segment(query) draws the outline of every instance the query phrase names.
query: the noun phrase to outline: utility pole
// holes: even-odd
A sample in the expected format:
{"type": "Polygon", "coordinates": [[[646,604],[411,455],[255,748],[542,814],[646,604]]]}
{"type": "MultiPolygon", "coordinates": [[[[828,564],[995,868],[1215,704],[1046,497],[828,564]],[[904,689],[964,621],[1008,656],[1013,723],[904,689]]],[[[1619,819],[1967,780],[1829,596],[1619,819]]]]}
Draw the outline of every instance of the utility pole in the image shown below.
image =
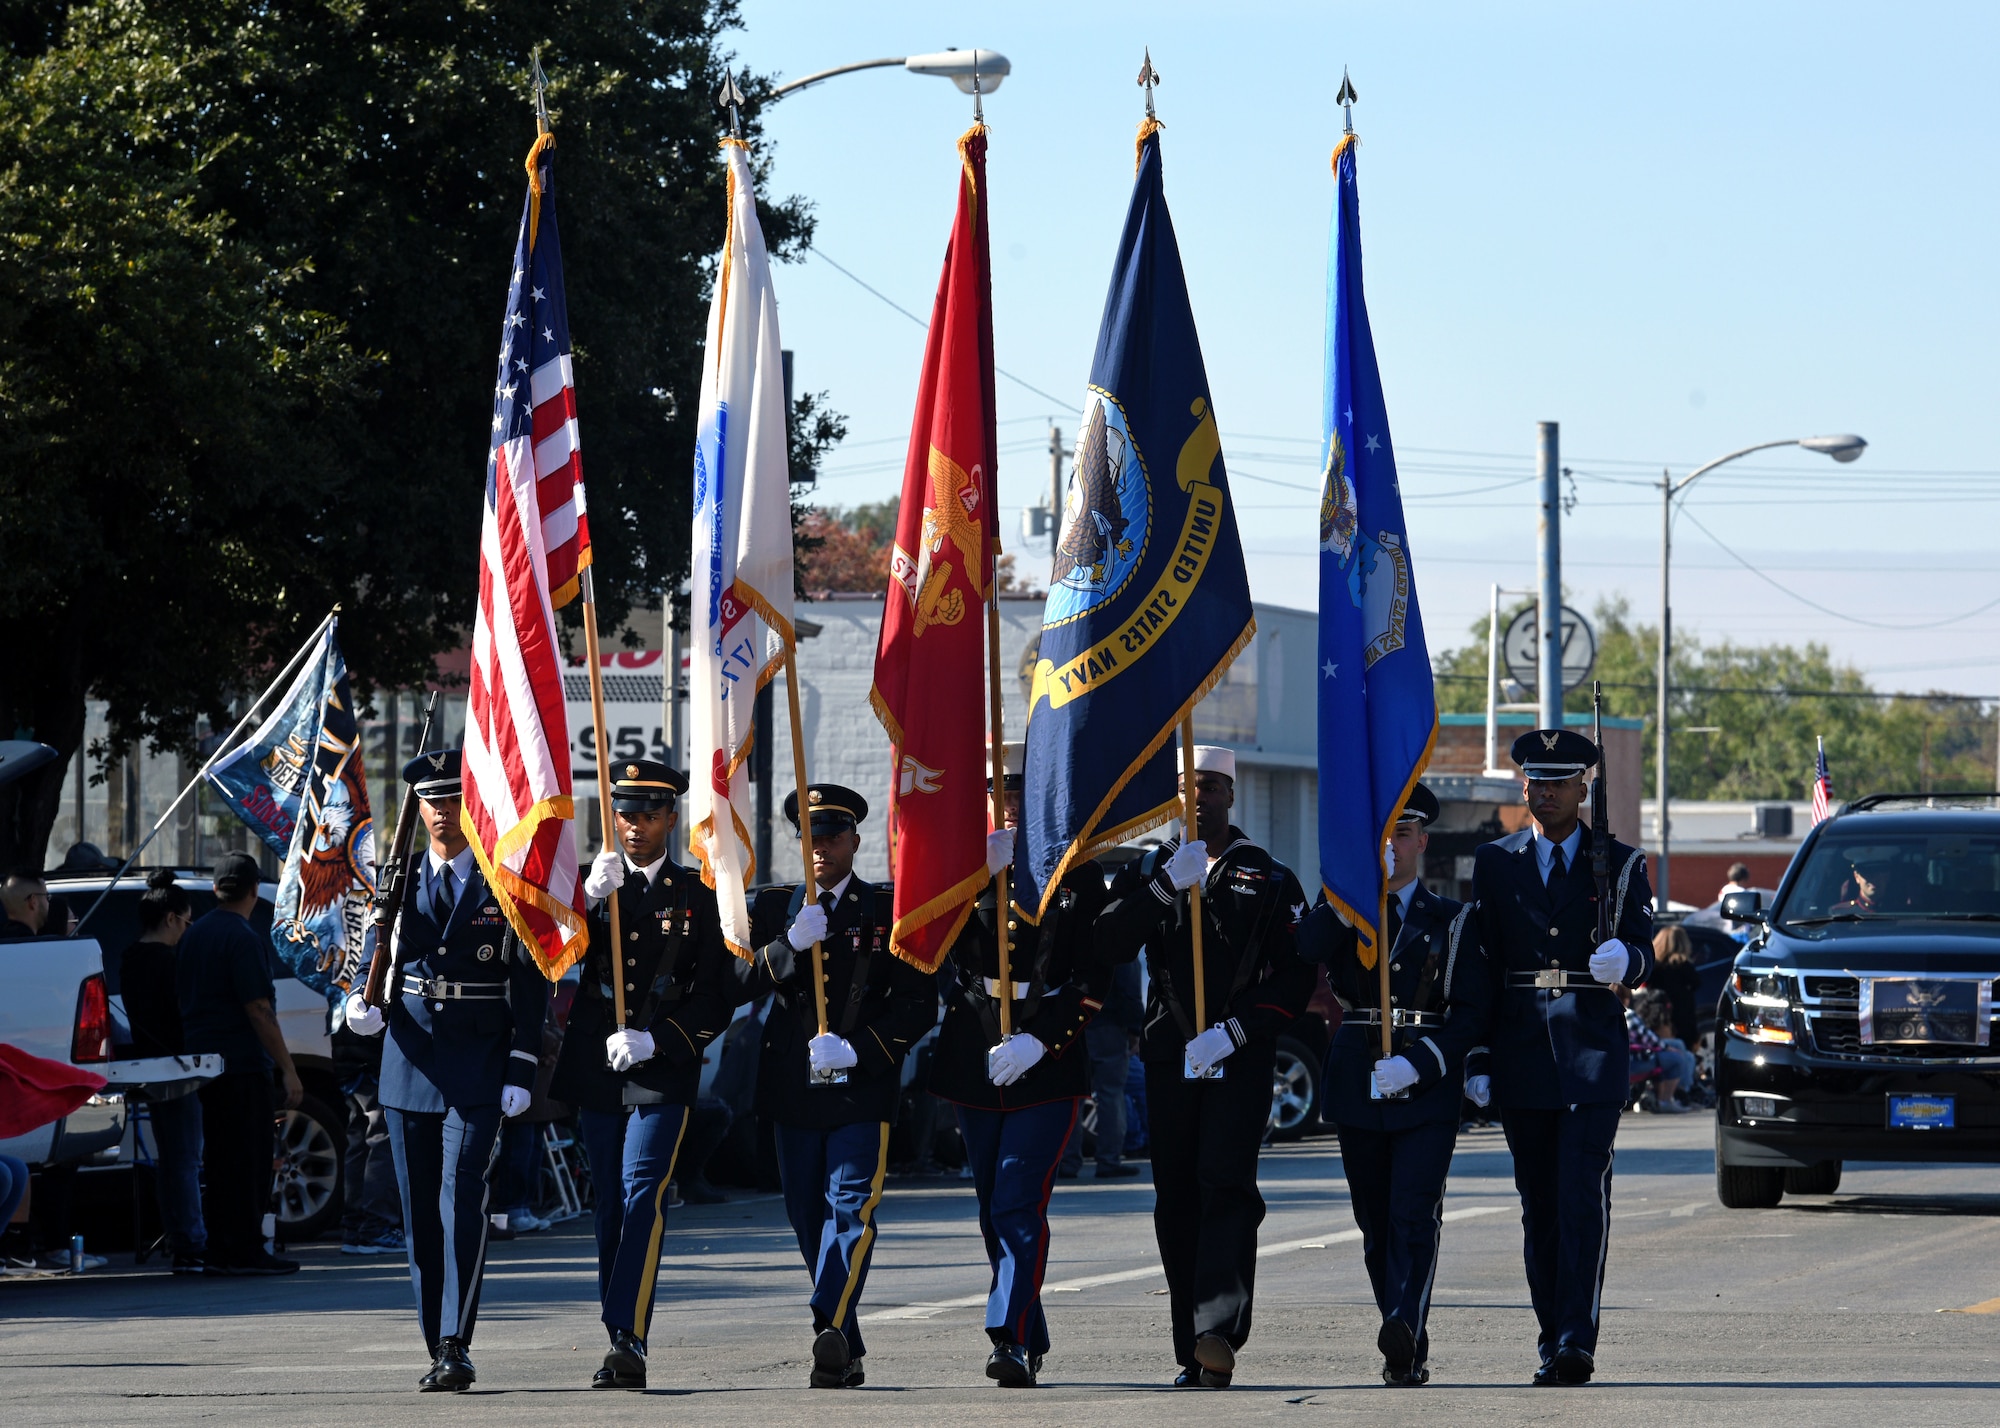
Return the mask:
{"type": "Polygon", "coordinates": [[[1656,679],[1656,821],[1657,851],[1655,889],[1657,910],[1664,912],[1668,905],[1670,884],[1670,830],[1669,761],[1671,644],[1670,569],[1673,481],[1669,470],[1662,469],[1663,513],[1661,541],[1661,618],[1656,679]]]}
{"type": "Polygon", "coordinates": [[[1563,728],[1563,649],[1560,532],[1561,506],[1559,444],[1559,422],[1547,421],[1539,423],[1538,473],[1541,491],[1539,527],[1539,590],[1538,623],[1540,643],[1538,669],[1539,720],[1543,729],[1563,728]]]}
{"type": "Polygon", "coordinates": [[[1049,548],[1052,572],[1059,545],[1063,503],[1062,471],[1064,454],[1061,429],[1051,424],[1049,442],[1050,467],[1049,548]]]}

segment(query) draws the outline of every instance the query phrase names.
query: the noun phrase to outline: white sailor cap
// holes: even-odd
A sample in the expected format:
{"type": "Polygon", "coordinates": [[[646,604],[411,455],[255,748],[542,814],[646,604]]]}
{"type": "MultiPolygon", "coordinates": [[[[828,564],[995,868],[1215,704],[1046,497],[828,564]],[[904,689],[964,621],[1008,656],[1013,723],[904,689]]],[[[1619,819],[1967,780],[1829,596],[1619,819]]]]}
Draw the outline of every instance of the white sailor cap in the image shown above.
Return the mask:
{"type": "Polygon", "coordinates": [[[1234,750],[1225,746],[1197,744],[1194,749],[1194,767],[1197,773],[1205,771],[1216,772],[1234,780],[1236,776],[1236,756],[1234,750]]]}

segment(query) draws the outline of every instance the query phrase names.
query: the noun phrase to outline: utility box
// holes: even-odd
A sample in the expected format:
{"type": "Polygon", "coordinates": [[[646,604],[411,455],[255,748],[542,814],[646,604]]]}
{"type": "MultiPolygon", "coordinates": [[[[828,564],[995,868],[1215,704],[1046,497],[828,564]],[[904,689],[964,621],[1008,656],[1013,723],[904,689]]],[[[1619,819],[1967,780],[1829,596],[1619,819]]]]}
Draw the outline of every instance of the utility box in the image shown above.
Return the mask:
{"type": "Polygon", "coordinates": [[[1757,837],[1765,839],[1789,839],[1793,832],[1793,811],[1789,804],[1760,804],[1753,808],[1753,828],[1757,837]]]}

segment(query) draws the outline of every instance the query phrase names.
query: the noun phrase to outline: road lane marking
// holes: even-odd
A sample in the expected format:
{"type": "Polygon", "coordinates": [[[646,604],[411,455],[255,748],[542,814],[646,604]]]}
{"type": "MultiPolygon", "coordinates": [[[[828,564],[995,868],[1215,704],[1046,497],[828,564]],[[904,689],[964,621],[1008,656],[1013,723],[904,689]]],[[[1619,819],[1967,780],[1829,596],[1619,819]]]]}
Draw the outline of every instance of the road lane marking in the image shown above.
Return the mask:
{"type": "Polygon", "coordinates": [[[2000,1314],[2000,1298],[1994,1298],[1964,1308],[1954,1309],[1945,1309],[1936,1311],[1942,1313],[1956,1313],[1986,1315],[2000,1314]]]}
{"type": "MultiPolygon", "coordinates": [[[[951,1310],[985,1306],[989,1296],[983,1293],[947,1300],[898,1306],[859,1315],[861,1322],[924,1320],[951,1310]]],[[[1164,1270],[1156,1264],[1139,1268],[1083,1277],[1044,1285],[1043,1295],[1065,1293],[1162,1276],[1164,1270]]],[[[1323,1249],[1333,1244],[1354,1242],[1362,1238],[1358,1228],[1259,1247],[1256,1255],[1260,1259],[1306,1249],[1323,1249]]],[[[1484,1205],[1447,1211],[1442,1218],[1447,1223],[1502,1212],[1510,1207],[1504,1205],[1484,1205]]]]}
{"type": "Polygon", "coordinates": [[[1671,1217],[1682,1218],[1691,1216],[1710,1207],[1711,1201],[1702,1201],[1682,1205],[1674,1208],[1669,1212],[1671,1217]]]}

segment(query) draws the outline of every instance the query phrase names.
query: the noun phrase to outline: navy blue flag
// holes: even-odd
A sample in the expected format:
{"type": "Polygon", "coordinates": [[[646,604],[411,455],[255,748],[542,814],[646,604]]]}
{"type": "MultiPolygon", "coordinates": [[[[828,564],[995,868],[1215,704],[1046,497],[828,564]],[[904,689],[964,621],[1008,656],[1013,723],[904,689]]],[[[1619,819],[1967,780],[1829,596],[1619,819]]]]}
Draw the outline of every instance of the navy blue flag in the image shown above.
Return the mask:
{"type": "Polygon", "coordinates": [[[1026,733],[1022,830],[1017,841],[1014,900],[1036,921],[1069,866],[1179,812],[1173,732],[1255,634],[1254,617],[1211,399],[1174,232],[1164,196],[1157,126],[1149,125],[1139,141],[1138,172],[1103,314],[1045,610],[1026,733]]]}
{"type": "Polygon", "coordinates": [[[1386,410],[1364,297],[1354,138],[1349,134],[1334,151],[1337,188],[1327,290],[1320,557],[1318,746],[1320,875],[1327,898],[1361,931],[1361,962],[1372,968],[1378,931],[1386,923],[1386,841],[1435,745],[1439,720],[1386,410]]]}

